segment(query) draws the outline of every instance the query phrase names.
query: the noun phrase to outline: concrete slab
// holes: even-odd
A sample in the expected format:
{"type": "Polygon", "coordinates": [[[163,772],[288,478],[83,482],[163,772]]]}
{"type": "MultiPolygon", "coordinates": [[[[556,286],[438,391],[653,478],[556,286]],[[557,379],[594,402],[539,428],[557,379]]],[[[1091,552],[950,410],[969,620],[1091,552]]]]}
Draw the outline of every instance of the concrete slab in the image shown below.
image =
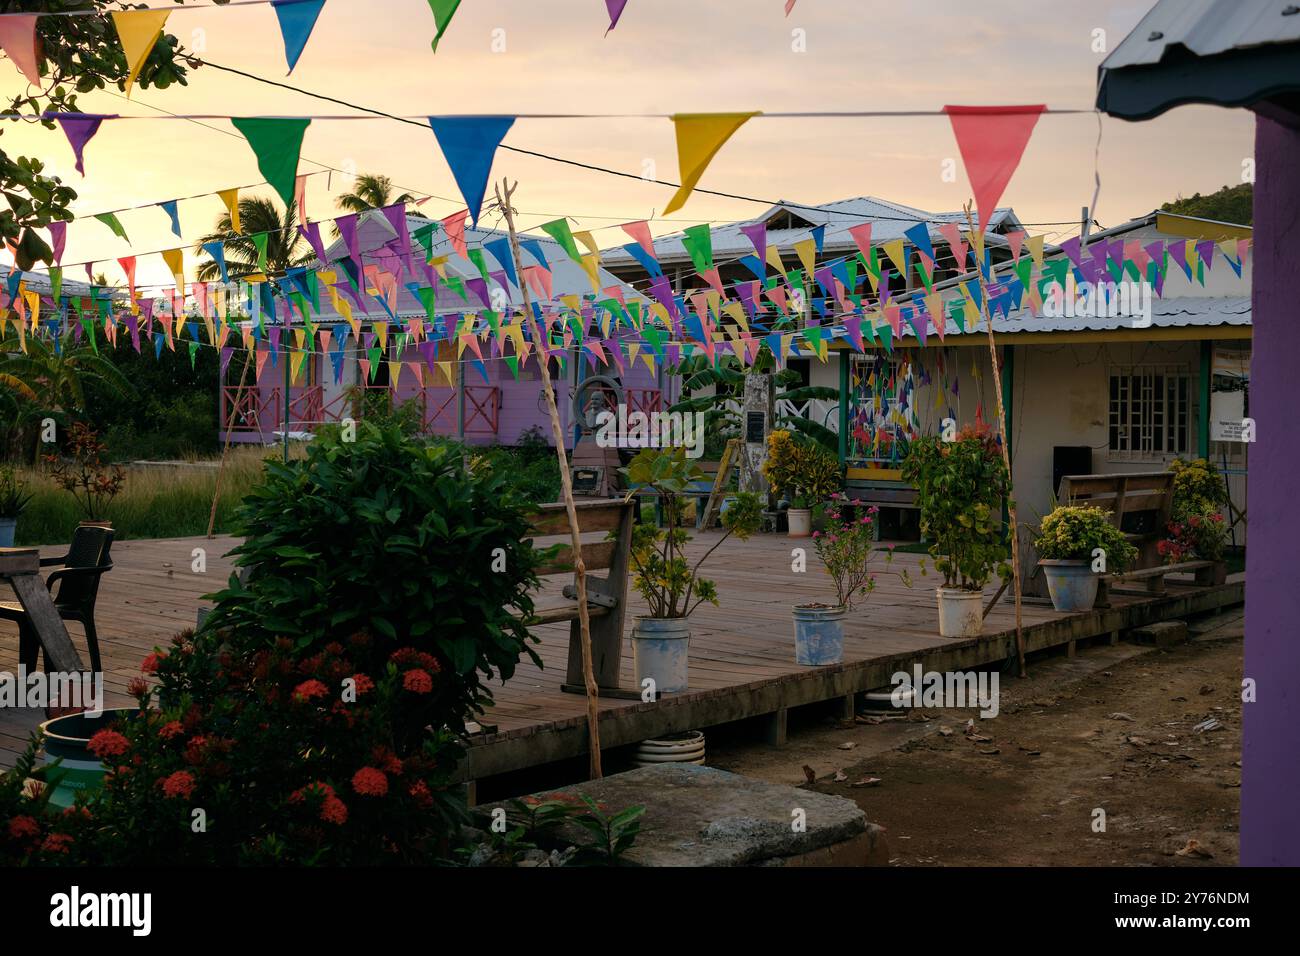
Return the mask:
{"type": "Polygon", "coordinates": [[[1153,644],[1158,647],[1166,647],[1188,641],[1188,626],[1185,621],[1177,620],[1157,622],[1133,629],[1130,633],[1130,638],[1138,643],[1153,644]]]}
{"type": "MultiPolygon", "coordinates": [[[[639,804],[646,807],[638,839],[622,860],[636,866],[861,865],[888,863],[883,830],[868,823],[862,811],[850,800],[748,778],[704,766],[665,763],[535,795],[543,799],[584,794],[616,811],[639,804]]],[[[590,835],[572,824],[560,832],[560,839],[577,845],[590,842],[590,835]]],[[[493,806],[483,806],[474,812],[490,815],[493,806]]]]}

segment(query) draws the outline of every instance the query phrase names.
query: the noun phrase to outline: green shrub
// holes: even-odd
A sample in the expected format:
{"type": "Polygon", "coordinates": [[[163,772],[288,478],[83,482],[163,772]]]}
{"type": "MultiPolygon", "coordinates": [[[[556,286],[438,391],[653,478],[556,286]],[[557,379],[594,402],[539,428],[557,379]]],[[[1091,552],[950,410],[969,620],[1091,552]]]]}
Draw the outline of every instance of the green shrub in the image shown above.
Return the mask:
{"type": "Polygon", "coordinates": [[[1175,459],[1168,467],[1174,474],[1172,512],[1174,520],[1181,521],[1192,515],[1206,514],[1211,508],[1216,512],[1228,502],[1227,489],[1223,479],[1212,462],[1202,458],[1191,460],[1175,459]]]}
{"type": "Polygon", "coordinates": [[[1123,571],[1137,561],[1138,551],[1108,519],[1110,513],[1094,506],[1057,506],[1043,521],[1034,546],[1041,558],[1055,560],[1093,560],[1095,550],[1100,548],[1104,552],[1106,571],[1123,571]]]}
{"type": "Polygon", "coordinates": [[[967,428],[947,442],[939,436],[927,436],[913,440],[902,469],[904,479],[917,489],[922,534],[931,544],[929,550],[937,570],[944,575],[944,587],[980,590],[996,570],[1003,578],[1009,574],[1007,563],[1008,552],[998,520],[1003,501],[1009,499],[1010,484],[999,446],[989,431],[967,428]]]}

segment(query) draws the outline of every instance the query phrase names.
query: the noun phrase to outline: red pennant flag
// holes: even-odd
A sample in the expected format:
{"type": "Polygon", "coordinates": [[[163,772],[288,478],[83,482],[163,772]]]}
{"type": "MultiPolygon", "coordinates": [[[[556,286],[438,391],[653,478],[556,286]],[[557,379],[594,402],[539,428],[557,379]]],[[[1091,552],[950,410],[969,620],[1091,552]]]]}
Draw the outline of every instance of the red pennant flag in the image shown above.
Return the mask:
{"type": "Polygon", "coordinates": [[[948,105],[943,108],[949,116],[973,191],[978,212],[978,229],[983,232],[1017,167],[1039,117],[1046,108],[1043,104],[1020,106],[969,107],[948,105]]]}
{"type": "Polygon", "coordinates": [[[861,224],[850,227],[849,231],[864,258],[869,264],[872,232],[872,222],[866,222],[861,224]]]}
{"type": "Polygon", "coordinates": [[[441,220],[442,225],[456,252],[463,258],[468,258],[468,252],[465,237],[465,222],[469,215],[469,210],[465,209],[441,220]]]}
{"type": "Polygon", "coordinates": [[[10,14],[0,18],[0,47],[31,84],[41,86],[41,79],[39,71],[40,47],[36,31],[38,18],[36,14],[10,14]]]}

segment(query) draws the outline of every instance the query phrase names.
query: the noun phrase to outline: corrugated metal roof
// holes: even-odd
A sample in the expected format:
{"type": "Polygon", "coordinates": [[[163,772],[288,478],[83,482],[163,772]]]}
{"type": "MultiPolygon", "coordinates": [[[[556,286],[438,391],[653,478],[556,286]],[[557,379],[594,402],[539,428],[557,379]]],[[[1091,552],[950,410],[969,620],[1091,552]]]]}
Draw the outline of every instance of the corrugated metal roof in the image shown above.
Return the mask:
{"type": "MultiPolygon", "coordinates": [[[[29,271],[22,273],[23,281],[28,289],[44,296],[50,295],[52,290],[48,273],[29,271]]],[[[74,296],[86,296],[90,294],[90,287],[87,283],[70,280],[65,277],[61,289],[63,294],[74,296]]],[[[13,270],[11,266],[0,264],[0,285],[6,281],[13,270]]]]}
{"type": "Polygon", "coordinates": [[[1202,57],[1234,50],[1300,41],[1300,8],[1290,0],[1160,0],[1102,64],[1103,70],[1159,63],[1171,46],[1181,46],[1202,57]]]}
{"type": "MultiPolygon", "coordinates": [[[[832,252],[857,249],[848,229],[864,222],[872,222],[872,241],[877,244],[903,238],[904,232],[921,222],[931,222],[931,240],[937,244],[944,242],[937,228],[937,223],[954,222],[965,224],[965,212],[935,213],[873,197],[865,196],[836,201],[816,206],[807,206],[791,203],[778,203],[756,218],[717,226],[710,230],[714,259],[736,258],[755,253],[752,244],[741,230],[742,226],[770,220],[781,213],[788,213],[811,224],[797,228],[768,230],[767,241],[787,253],[793,243],[807,238],[811,227],[826,225],[823,248],[832,252]]],[[[654,239],[656,257],[662,262],[689,261],[689,255],[682,242],[682,233],[675,233],[654,239]]],[[[639,262],[617,245],[601,251],[602,262],[615,266],[637,266],[639,262]]],[[[1015,226],[1019,223],[1011,207],[1000,207],[990,219],[990,231],[1005,225],[1015,226]]]]}

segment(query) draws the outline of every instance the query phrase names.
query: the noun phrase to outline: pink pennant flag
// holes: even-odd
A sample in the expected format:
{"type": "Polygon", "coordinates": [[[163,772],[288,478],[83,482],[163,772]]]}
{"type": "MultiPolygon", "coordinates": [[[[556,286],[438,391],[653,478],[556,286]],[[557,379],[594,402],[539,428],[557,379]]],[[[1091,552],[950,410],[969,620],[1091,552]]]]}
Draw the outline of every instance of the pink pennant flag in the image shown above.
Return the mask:
{"type": "Polygon", "coordinates": [[[958,270],[962,273],[966,271],[967,246],[962,238],[962,234],[959,223],[954,222],[939,224],[938,229],[948,243],[951,251],[956,261],[958,270]]]}
{"type": "Polygon", "coordinates": [[[797,1],[798,0],[786,0],[785,5],[785,14],[787,18],[789,16],[797,1]]]}
{"type": "Polygon", "coordinates": [[[465,238],[465,222],[469,215],[469,210],[465,209],[441,220],[442,225],[457,254],[464,258],[468,258],[468,250],[465,238]]]}
{"type": "Polygon", "coordinates": [[[120,258],[117,260],[121,266],[126,276],[131,300],[135,300],[136,296],[135,286],[136,260],[134,256],[120,258]]]}
{"type": "Polygon", "coordinates": [[[299,222],[306,223],[308,216],[306,206],[306,189],[308,174],[301,174],[296,177],[295,184],[295,192],[294,197],[298,215],[299,222]]]}
{"type": "Polygon", "coordinates": [[[626,305],[626,300],[623,286],[615,286],[605,287],[602,291],[604,295],[616,299],[621,305],[626,305]]]}
{"type": "Polygon", "coordinates": [[[725,293],[720,276],[719,268],[715,267],[699,273],[719,296],[725,297],[725,293]]]}
{"type": "Polygon", "coordinates": [[[198,310],[200,315],[206,317],[208,314],[208,287],[206,282],[195,281],[191,285],[198,310]]]}
{"type": "Polygon", "coordinates": [[[849,228],[849,232],[866,261],[870,263],[870,254],[872,235],[872,222],[866,222],[849,228]]]}
{"type": "Polygon", "coordinates": [[[647,221],[625,223],[621,227],[629,236],[635,240],[650,257],[657,260],[649,225],[647,221]]]}
{"type": "Polygon", "coordinates": [[[1015,230],[1007,233],[1005,237],[1007,240],[1011,250],[1013,261],[1018,262],[1021,254],[1023,242],[1027,234],[1022,230],[1015,230]]]}
{"type": "Polygon", "coordinates": [[[41,86],[41,79],[39,70],[40,48],[36,31],[38,17],[34,14],[14,14],[0,17],[0,46],[31,84],[41,86]]]}
{"type": "Polygon", "coordinates": [[[948,114],[969,178],[977,206],[979,232],[984,231],[1020,161],[1038,119],[1047,107],[1042,104],[1035,105],[977,107],[946,105],[943,110],[948,114]]]}

